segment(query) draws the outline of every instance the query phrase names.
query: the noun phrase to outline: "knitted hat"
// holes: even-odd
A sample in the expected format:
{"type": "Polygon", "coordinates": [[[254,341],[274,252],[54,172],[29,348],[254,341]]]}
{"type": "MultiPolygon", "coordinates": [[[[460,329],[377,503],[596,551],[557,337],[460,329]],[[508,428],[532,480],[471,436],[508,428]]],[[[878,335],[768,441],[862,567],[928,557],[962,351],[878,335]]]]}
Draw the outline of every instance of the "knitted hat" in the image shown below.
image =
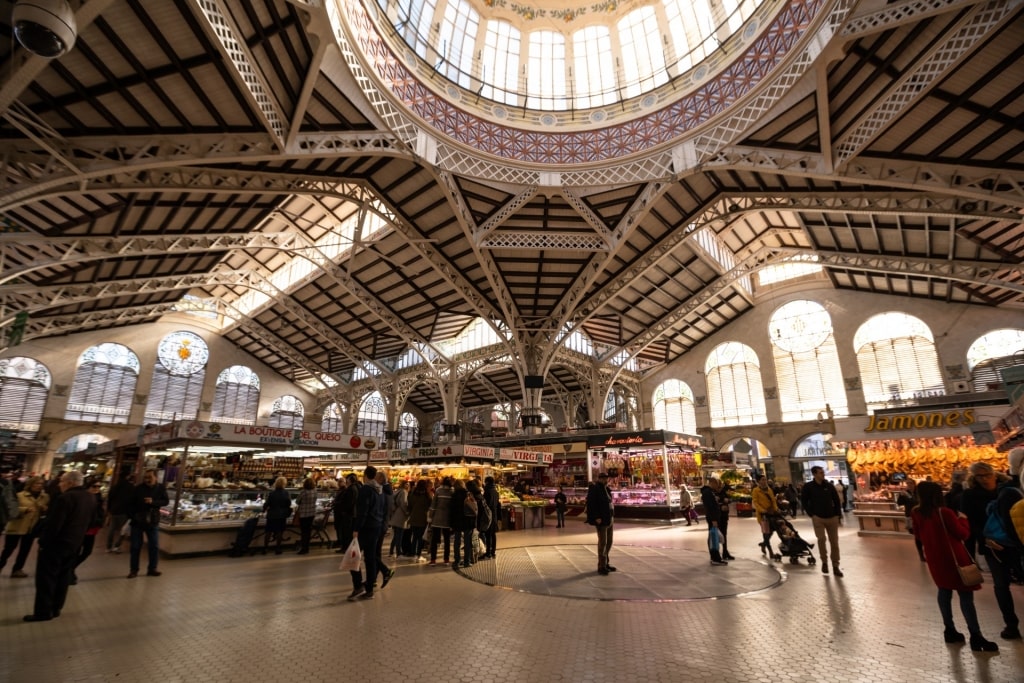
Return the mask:
{"type": "Polygon", "coordinates": [[[1024,466],[1024,447],[1018,447],[1009,451],[1008,455],[1009,473],[1012,475],[1021,475],[1022,466],[1024,466]]]}

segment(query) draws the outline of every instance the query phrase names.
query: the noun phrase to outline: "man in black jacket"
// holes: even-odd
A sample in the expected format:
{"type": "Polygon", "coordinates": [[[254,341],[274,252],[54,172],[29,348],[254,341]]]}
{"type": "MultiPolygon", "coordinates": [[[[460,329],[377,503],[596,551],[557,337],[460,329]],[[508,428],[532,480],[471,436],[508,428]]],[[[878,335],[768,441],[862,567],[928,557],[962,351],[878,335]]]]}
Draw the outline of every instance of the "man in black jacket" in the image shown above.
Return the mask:
{"type": "Polygon", "coordinates": [[[156,471],[151,469],[143,473],[143,482],[134,488],[128,509],[131,521],[130,572],[127,578],[132,579],[138,575],[143,537],[146,539],[148,559],[147,576],[161,576],[157,568],[159,560],[159,523],[160,509],[169,504],[169,497],[163,484],[159,483],[156,471]]]}
{"type": "Polygon", "coordinates": [[[844,575],[839,566],[840,556],[838,541],[838,530],[842,517],[842,508],[835,486],[825,480],[823,467],[815,466],[811,470],[813,479],[803,485],[801,504],[807,514],[811,517],[819,551],[822,573],[829,574],[829,554],[830,550],[833,573],[841,579],[844,575]],[[827,547],[825,543],[826,534],[829,542],[827,547]]]}
{"type": "Polygon", "coordinates": [[[598,574],[605,575],[617,570],[609,562],[609,555],[613,542],[613,529],[614,507],[612,494],[607,482],[608,474],[603,472],[598,475],[597,481],[588,490],[586,505],[587,517],[587,523],[596,526],[598,541],[598,574]]]}
{"type": "Polygon", "coordinates": [[[83,487],[84,478],[81,472],[71,471],[63,474],[60,480],[61,494],[49,509],[46,523],[39,541],[39,551],[36,570],[36,593],[33,613],[23,617],[26,622],[47,621],[60,615],[64,605],[73,570],[88,527],[95,514],[96,496],[83,487]]]}
{"type": "Polygon", "coordinates": [[[701,498],[705,513],[706,520],[708,524],[709,541],[708,546],[712,566],[724,566],[729,563],[722,556],[722,546],[712,542],[711,535],[721,532],[720,526],[727,515],[727,510],[723,513],[720,497],[722,486],[721,480],[712,476],[701,489],[701,498]]]}
{"type": "Polygon", "coordinates": [[[352,528],[356,510],[356,503],[358,496],[358,477],[353,473],[349,473],[346,477],[339,481],[339,490],[334,497],[332,504],[333,521],[337,537],[337,554],[344,554],[352,539],[352,528]]]}
{"type": "MultiPolygon", "coordinates": [[[[376,480],[377,469],[373,466],[368,466],[364,471],[364,481],[358,492],[355,518],[353,524],[353,538],[358,540],[366,570],[365,578],[359,570],[351,572],[353,583],[353,590],[348,597],[349,601],[372,599],[378,571],[378,536],[384,532],[386,504],[380,485],[376,480]]],[[[381,589],[390,581],[391,575],[386,574],[381,589]]]]}

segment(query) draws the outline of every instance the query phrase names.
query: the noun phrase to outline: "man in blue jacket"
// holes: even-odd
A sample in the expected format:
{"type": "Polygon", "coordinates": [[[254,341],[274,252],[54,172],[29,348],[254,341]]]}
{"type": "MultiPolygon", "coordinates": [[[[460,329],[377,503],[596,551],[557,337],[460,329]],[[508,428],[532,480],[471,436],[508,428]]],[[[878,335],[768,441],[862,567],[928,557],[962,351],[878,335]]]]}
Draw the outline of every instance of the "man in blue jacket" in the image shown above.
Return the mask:
{"type": "MultiPolygon", "coordinates": [[[[365,582],[361,571],[357,570],[351,572],[353,583],[353,590],[348,597],[349,601],[373,599],[378,569],[378,540],[384,529],[386,510],[386,503],[380,484],[376,481],[377,469],[369,465],[363,472],[364,481],[359,490],[356,505],[356,514],[353,524],[353,539],[358,540],[366,568],[365,582]]],[[[381,588],[384,588],[392,575],[387,574],[381,588]]]]}

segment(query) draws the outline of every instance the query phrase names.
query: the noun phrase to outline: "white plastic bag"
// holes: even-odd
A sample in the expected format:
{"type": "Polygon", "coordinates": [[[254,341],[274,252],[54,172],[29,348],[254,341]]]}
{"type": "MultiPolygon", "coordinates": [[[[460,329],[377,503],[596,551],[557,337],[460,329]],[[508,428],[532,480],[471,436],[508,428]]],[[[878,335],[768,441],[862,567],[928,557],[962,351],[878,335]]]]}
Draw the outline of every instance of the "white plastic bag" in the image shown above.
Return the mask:
{"type": "Polygon", "coordinates": [[[362,555],[357,538],[352,540],[345,552],[339,568],[342,571],[359,571],[362,555]]]}

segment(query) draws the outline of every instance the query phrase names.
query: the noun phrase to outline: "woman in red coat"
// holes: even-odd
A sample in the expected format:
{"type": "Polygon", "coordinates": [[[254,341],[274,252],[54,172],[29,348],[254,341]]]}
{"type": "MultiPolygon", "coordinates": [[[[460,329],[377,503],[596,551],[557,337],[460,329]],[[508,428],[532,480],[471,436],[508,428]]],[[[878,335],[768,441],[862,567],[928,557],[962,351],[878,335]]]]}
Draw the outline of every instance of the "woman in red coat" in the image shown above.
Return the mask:
{"type": "Polygon", "coordinates": [[[945,628],[944,637],[946,643],[962,643],[966,639],[955,627],[952,611],[952,591],[958,592],[961,611],[968,626],[971,650],[978,652],[994,652],[999,650],[996,643],[986,640],[981,633],[974,604],[973,591],[979,590],[981,586],[966,586],[961,579],[957,567],[968,564],[972,561],[963,543],[970,534],[970,528],[966,517],[945,507],[942,490],[938,484],[926,481],[919,484],[917,488],[919,503],[912,511],[913,532],[923,545],[926,564],[938,589],[938,602],[945,628]]]}

